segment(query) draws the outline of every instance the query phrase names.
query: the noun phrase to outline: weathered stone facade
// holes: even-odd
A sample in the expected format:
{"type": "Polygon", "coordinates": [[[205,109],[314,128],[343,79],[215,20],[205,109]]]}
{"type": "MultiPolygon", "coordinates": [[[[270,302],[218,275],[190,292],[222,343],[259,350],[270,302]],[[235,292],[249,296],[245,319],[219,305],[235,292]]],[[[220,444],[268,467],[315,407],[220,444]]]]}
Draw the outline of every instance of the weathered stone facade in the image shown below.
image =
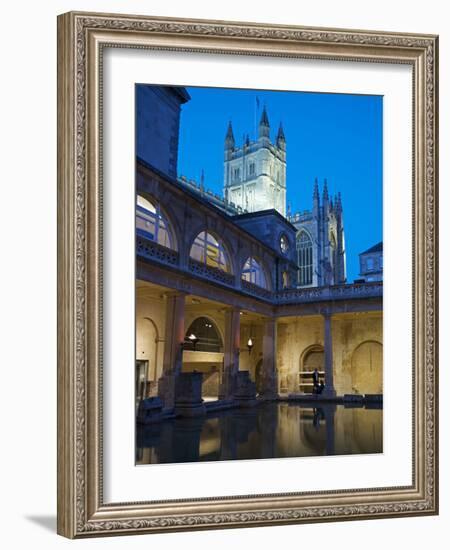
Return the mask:
{"type": "Polygon", "coordinates": [[[136,85],[136,119],[138,123],[136,127],[136,155],[151,164],[156,168],[172,177],[177,178],[178,145],[181,105],[191,98],[184,87],[175,87],[144,85],[136,85]]]}
{"type": "Polygon", "coordinates": [[[317,178],[314,185],[312,210],[290,215],[289,220],[297,229],[296,243],[297,253],[297,263],[299,267],[297,284],[301,287],[312,287],[342,284],[346,283],[346,256],[342,201],[339,193],[333,200],[329,195],[327,181],[324,181],[322,198],[320,198],[317,178]],[[308,257],[308,250],[310,250],[311,258],[308,257]]]}
{"type": "Polygon", "coordinates": [[[345,285],[345,250],[341,199],[331,200],[325,187],[320,201],[317,181],[314,191],[312,211],[286,219],[281,202],[285,205],[285,138],[281,126],[275,144],[271,144],[268,118],[265,110],[260,124],[258,144],[245,143],[241,149],[236,149],[230,125],[225,144],[225,198],[212,197],[203,189],[179,179],[174,171],[171,131],[178,135],[179,107],[186,97],[178,90],[156,94],[159,101],[166,96],[171,115],[159,110],[173,123],[165,141],[166,161],[153,166],[151,157],[137,158],[136,181],[137,196],[136,271],[136,323],[137,397],[158,396],[163,406],[162,412],[183,411],[187,415],[204,414],[203,400],[215,400],[247,406],[255,402],[256,394],[261,399],[274,399],[291,394],[308,394],[312,392],[311,373],[316,367],[324,384],[324,397],[332,399],[337,395],[382,394],[382,283],[345,285]],[[240,164],[242,169],[240,187],[246,203],[235,204],[230,198],[239,183],[228,177],[240,164]],[[247,200],[252,185],[260,185],[262,190],[257,202],[249,210],[247,200]],[[304,256],[311,264],[299,280],[299,239],[304,256]],[[200,318],[209,331],[192,330],[200,318]],[[139,381],[143,375],[147,381],[143,390],[139,381]],[[178,108],[173,109],[174,98],[178,98],[178,108]],[[311,247],[311,253],[305,253],[305,244],[311,247]],[[310,244],[303,239],[307,232],[310,244]]]}
{"type": "Polygon", "coordinates": [[[280,125],[275,143],[270,140],[270,126],[266,108],[264,107],[258,129],[258,139],[251,142],[248,135],[241,147],[236,147],[231,121],[229,124],[225,140],[224,177],[224,186],[223,190],[225,199],[235,205],[240,207],[248,212],[252,212],[276,209],[281,215],[286,216],[286,142],[282,126],[280,125]]]}
{"type": "Polygon", "coordinates": [[[360,272],[361,280],[365,282],[383,281],[383,243],[381,242],[359,254],[360,272]]]}

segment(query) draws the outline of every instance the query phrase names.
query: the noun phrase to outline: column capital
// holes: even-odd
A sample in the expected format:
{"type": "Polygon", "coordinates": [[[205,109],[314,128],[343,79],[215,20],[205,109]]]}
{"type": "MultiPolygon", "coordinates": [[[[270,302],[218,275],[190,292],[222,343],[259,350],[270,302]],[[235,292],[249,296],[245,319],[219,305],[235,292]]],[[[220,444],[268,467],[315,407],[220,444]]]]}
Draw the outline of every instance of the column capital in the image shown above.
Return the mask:
{"type": "Polygon", "coordinates": [[[325,309],[320,312],[320,313],[324,319],[331,319],[333,314],[330,309],[325,309]]]}
{"type": "Polygon", "coordinates": [[[169,298],[174,297],[172,298],[179,297],[186,297],[189,293],[186,291],[179,290],[173,289],[175,290],[169,290],[164,292],[164,296],[167,298],[169,298]]]}

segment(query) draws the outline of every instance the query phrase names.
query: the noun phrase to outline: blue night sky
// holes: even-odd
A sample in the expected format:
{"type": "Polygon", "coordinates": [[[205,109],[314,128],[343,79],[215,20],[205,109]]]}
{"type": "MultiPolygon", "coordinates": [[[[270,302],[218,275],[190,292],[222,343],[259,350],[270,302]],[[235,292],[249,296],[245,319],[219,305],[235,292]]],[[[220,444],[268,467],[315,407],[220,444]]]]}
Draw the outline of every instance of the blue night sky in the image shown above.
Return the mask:
{"type": "Polygon", "coordinates": [[[358,95],[203,88],[189,87],[190,101],[182,106],[178,168],[178,173],[199,182],[202,168],[205,174],[205,186],[222,196],[224,139],[228,122],[231,118],[237,146],[241,145],[244,134],[249,134],[251,140],[255,139],[255,111],[258,97],[260,105],[256,118],[257,125],[265,103],[271,127],[271,139],[275,139],[280,121],[282,121],[286,138],[287,160],[287,202],[291,204],[291,212],[311,209],[314,178],[318,178],[320,191],[326,177],[331,196],[340,191],[342,195],[347,261],[347,281],[352,282],[359,274],[358,254],[382,240],[382,97],[358,95]]]}

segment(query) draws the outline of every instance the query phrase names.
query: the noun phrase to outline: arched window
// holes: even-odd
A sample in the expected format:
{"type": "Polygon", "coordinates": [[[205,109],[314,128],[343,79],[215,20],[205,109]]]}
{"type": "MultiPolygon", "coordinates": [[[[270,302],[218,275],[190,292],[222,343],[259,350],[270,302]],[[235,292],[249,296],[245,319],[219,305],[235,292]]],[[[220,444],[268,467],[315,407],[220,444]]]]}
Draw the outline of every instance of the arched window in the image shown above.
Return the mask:
{"type": "Polygon", "coordinates": [[[242,279],[261,287],[267,289],[269,289],[267,278],[265,273],[260,262],[253,257],[249,257],[245,263],[242,272],[242,279]]]}
{"type": "Polygon", "coordinates": [[[191,323],[185,337],[184,350],[211,352],[223,352],[223,343],[219,333],[216,327],[211,320],[206,317],[199,317],[191,323]]]}
{"type": "Polygon", "coordinates": [[[280,238],[280,248],[283,254],[285,254],[288,252],[289,248],[289,241],[286,235],[282,234],[280,238]]]}
{"type": "Polygon", "coordinates": [[[231,272],[231,267],[227,252],[224,247],[222,242],[215,238],[212,234],[207,231],[202,231],[195,239],[190,251],[190,257],[195,260],[215,268],[220,269],[226,272],[231,272]]]}
{"type": "Polygon", "coordinates": [[[137,194],[136,215],[136,228],[137,232],[163,246],[170,248],[175,248],[168,221],[166,217],[161,213],[159,205],[137,194]]]}
{"type": "Polygon", "coordinates": [[[297,263],[299,268],[298,273],[298,282],[300,286],[312,285],[313,275],[313,258],[312,241],[306,231],[300,231],[297,237],[297,263]]]}

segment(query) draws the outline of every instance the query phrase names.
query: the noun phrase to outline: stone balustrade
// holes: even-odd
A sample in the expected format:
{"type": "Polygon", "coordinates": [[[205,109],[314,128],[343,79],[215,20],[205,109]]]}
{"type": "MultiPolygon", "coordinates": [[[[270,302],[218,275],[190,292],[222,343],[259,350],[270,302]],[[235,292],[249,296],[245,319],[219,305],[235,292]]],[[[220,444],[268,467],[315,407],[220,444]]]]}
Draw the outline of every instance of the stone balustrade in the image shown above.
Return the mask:
{"type": "Polygon", "coordinates": [[[168,248],[160,245],[156,242],[152,240],[136,234],[136,252],[137,256],[156,261],[160,263],[172,266],[177,266],[179,263],[179,255],[177,251],[168,248]]]}
{"type": "Polygon", "coordinates": [[[349,300],[363,298],[381,298],[383,295],[383,282],[376,282],[374,283],[363,283],[318,287],[309,288],[287,289],[274,293],[274,301],[278,304],[283,304],[303,302],[304,303],[322,301],[349,300]]]}
{"type": "Polygon", "coordinates": [[[193,274],[199,275],[208,279],[209,280],[213,280],[219,282],[228,286],[234,286],[235,282],[235,279],[233,275],[224,271],[220,269],[209,266],[203,263],[190,258],[189,261],[189,269],[193,274]]]}
{"type": "Polygon", "coordinates": [[[270,291],[264,288],[254,284],[242,278],[241,285],[242,289],[249,294],[272,301],[273,299],[273,293],[270,291]]]}
{"type": "MultiPolygon", "coordinates": [[[[374,298],[383,298],[383,282],[346,284],[320,287],[286,289],[273,292],[242,279],[240,289],[237,284],[237,276],[189,258],[187,273],[193,274],[207,280],[216,282],[226,287],[235,289],[275,305],[286,305],[290,304],[374,298]]],[[[136,235],[136,253],[138,257],[181,269],[179,253],[163,246],[141,235],[136,235]]]]}

